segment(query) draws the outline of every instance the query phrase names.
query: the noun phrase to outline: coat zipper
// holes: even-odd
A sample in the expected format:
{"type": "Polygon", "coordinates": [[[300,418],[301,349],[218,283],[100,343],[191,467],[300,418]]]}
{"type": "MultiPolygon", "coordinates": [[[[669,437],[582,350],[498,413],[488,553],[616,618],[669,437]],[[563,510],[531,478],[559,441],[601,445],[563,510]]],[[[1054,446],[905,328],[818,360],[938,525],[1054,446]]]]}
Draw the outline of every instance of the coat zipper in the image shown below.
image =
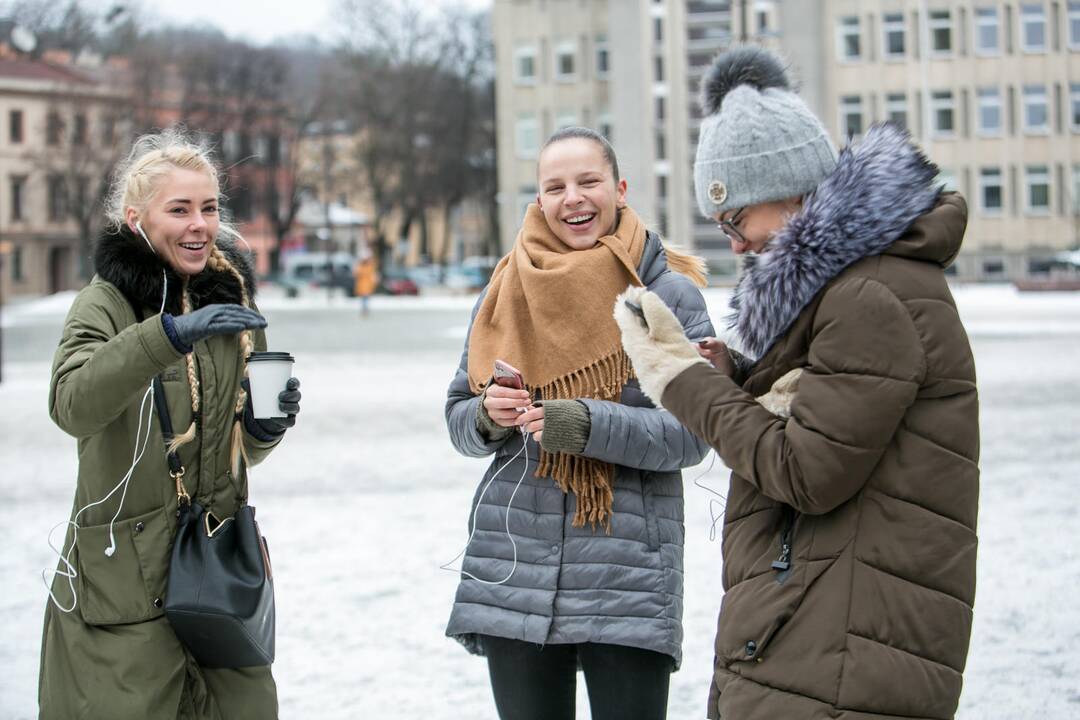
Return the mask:
{"type": "Polygon", "coordinates": [[[791,567],[792,533],[796,518],[796,514],[790,506],[784,506],[784,522],[780,537],[780,552],[778,558],[771,563],[771,568],[777,571],[781,574],[777,579],[781,582],[785,579],[787,574],[791,567]]]}

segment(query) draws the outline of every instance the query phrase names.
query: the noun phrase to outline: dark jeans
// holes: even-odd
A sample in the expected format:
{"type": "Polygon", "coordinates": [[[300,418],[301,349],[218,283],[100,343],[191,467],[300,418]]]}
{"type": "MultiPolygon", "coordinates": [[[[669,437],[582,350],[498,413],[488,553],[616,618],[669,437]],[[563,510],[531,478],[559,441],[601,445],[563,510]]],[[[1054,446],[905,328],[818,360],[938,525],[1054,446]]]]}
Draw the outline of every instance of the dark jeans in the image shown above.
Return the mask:
{"type": "Polygon", "coordinates": [[[579,663],[584,673],[593,720],[665,720],[670,676],[674,660],[666,654],[624,646],[592,643],[541,646],[521,641],[485,636],[481,639],[488,659],[489,671],[498,713],[501,720],[575,720],[576,676],[579,663]]]}

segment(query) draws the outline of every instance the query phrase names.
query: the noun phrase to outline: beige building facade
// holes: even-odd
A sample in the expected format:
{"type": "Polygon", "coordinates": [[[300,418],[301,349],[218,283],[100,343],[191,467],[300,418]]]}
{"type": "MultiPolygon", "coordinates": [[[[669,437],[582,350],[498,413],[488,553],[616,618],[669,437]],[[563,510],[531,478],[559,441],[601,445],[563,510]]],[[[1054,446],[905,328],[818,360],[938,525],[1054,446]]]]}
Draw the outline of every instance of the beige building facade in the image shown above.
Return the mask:
{"type": "Polygon", "coordinates": [[[496,53],[500,206],[504,249],[513,241],[525,206],[535,194],[535,158],[543,139],[565,124],[583,124],[602,131],[613,142],[630,189],[630,203],[665,237],[707,257],[714,274],[731,275],[736,259],[712,222],[698,215],[692,192],[692,169],[700,117],[696,99],[702,75],[715,54],[741,38],[777,49],[788,59],[800,92],[841,147],[874,123],[888,120],[905,125],[942,170],[941,182],[967,196],[970,208],[968,236],[953,272],[966,280],[1014,280],[1051,274],[1061,252],[1080,247],[1080,2],[1069,0],[994,2],[990,0],[736,0],[732,1],[496,0],[494,10],[496,53]]]}
{"type": "Polygon", "coordinates": [[[1064,1],[994,2],[987,0],[804,0],[780,3],[780,41],[798,75],[815,90],[812,103],[839,144],[861,134],[870,124],[888,120],[905,125],[942,170],[941,181],[966,195],[970,213],[964,249],[954,268],[959,278],[974,280],[1017,280],[1050,275],[1059,254],[1080,244],[1080,2],[1064,1]]]}
{"type": "Polygon", "coordinates": [[[118,138],[122,136],[118,97],[95,80],[75,70],[43,62],[0,56],[0,291],[3,297],[52,293],[81,287],[89,265],[89,250],[75,217],[95,199],[105,163],[110,163],[118,138]]]}

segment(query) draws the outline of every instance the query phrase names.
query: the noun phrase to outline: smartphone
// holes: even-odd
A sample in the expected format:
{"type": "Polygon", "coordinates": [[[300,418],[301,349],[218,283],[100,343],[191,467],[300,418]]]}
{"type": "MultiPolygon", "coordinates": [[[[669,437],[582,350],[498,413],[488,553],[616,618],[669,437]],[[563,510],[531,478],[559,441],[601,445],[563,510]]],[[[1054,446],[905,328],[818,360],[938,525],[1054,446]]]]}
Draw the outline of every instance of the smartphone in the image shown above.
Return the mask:
{"type": "Polygon", "coordinates": [[[633,313],[639,317],[643,325],[648,326],[648,324],[643,310],[641,306],[629,300],[625,300],[624,303],[633,313]]]}
{"type": "Polygon", "coordinates": [[[493,378],[495,383],[501,386],[514,389],[524,389],[525,385],[521,373],[508,363],[502,360],[496,359],[494,365],[494,369],[493,378]]]}

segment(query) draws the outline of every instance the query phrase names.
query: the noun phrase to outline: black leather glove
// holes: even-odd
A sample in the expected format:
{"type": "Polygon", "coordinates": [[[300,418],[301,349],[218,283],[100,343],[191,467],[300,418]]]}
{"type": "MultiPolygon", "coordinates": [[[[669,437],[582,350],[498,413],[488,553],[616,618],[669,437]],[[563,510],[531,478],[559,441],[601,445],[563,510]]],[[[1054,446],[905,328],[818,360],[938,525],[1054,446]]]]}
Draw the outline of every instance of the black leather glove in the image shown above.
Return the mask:
{"type": "Polygon", "coordinates": [[[183,345],[191,346],[196,342],[215,335],[224,335],[237,334],[246,329],[266,328],[267,324],[265,318],[255,311],[236,304],[211,304],[189,313],[171,317],[178,338],[183,345]]]}
{"type": "Polygon", "coordinates": [[[278,396],[280,410],[286,413],[286,417],[254,419],[250,391],[250,387],[247,379],[242,380],[242,385],[247,394],[243,420],[250,434],[261,440],[268,441],[281,435],[289,428],[294,426],[300,408],[299,403],[302,395],[299,390],[300,384],[298,378],[292,377],[287,382],[285,390],[281,391],[278,396]]]}

